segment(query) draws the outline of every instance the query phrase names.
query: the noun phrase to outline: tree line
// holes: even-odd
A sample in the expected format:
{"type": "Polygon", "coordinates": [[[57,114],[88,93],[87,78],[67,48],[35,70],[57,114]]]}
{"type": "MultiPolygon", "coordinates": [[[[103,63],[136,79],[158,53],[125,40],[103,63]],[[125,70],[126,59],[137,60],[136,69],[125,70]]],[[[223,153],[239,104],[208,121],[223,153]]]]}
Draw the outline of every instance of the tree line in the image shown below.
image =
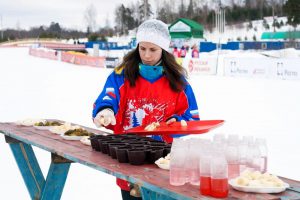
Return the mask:
{"type": "MultiPolygon", "coordinates": [[[[221,8],[225,10],[226,16],[226,24],[229,25],[255,20],[262,19],[267,16],[287,16],[289,24],[295,27],[300,23],[300,5],[299,0],[231,0],[225,5],[220,4],[220,0],[156,0],[156,4],[152,5],[146,0],[131,1],[128,5],[121,4],[117,5],[114,11],[114,16],[115,26],[112,27],[108,21],[100,28],[96,29],[96,11],[94,6],[89,6],[85,11],[84,16],[86,23],[86,31],[81,31],[70,29],[62,28],[58,22],[53,22],[48,26],[33,27],[28,30],[10,29],[4,30],[1,35],[0,41],[4,41],[16,39],[29,38],[51,38],[66,39],[88,37],[90,41],[97,40],[105,40],[107,36],[128,34],[129,30],[132,30],[140,25],[146,19],[154,17],[163,21],[168,24],[170,24],[180,18],[186,18],[191,19],[203,25],[205,29],[211,31],[215,25],[215,12],[216,8],[221,8]],[[156,5],[156,9],[154,14],[154,6],[156,5]]],[[[281,22],[274,21],[273,27],[283,25],[281,22]]]]}
{"type": "MultiPolygon", "coordinates": [[[[188,0],[188,2],[183,0],[175,0],[171,1],[167,0],[157,0],[155,17],[163,21],[168,24],[170,24],[180,18],[186,18],[191,19],[203,25],[205,29],[211,31],[214,26],[215,28],[215,12],[216,8],[221,8],[225,10],[226,25],[230,25],[249,21],[262,19],[267,16],[275,15],[279,17],[284,16],[288,16],[288,23],[295,26],[300,23],[300,5],[299,0],[246,0],[242,1],[238,0],[231,0],[228,4],[223,5],[217,0],[188,0]]],[[[129,30],[137,26],[146,19],[154,15],[152,11],[153,7],[144,0],[142,0],[135,3],[130,3],[127,7],[123,4],[120,4],[115,11],[115,21],[117,25],[115,31],[120,34],[127,34],[129,30]],[[140,9],[146,6],[146,9],[140,9]],[[146,10],[149,12],[144,12],[146,10]]],[[[280,23],[275,21],[274,26],[280,23]]]]}

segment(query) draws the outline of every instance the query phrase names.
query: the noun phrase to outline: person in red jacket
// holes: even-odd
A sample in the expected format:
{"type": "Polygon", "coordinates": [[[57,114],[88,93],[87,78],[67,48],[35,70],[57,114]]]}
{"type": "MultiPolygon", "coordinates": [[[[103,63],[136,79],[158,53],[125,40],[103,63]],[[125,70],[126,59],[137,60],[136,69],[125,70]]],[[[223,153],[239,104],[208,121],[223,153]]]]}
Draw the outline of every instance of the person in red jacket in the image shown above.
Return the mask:
{"type": "MultiPolygon", "coordinates": [[[[144,126],[156,122],[165,122],[170,123],[184,119],[185,121],[194,120],[199,120],[197,105],[193,91],[186,79],[187,73],[185,69],[177,63],[172,53],[169,53],[170,37],[167,25],[159,20],[152,19],[146,21],[139,26],[136,37],[138,46],[124,57],[123,61],[108,77],[104,87],[94,104],[93,113],[93,118],[94,122],[97,127],[105,127],[113,130],[115,134],[121,133],[131,128],[138,126],[144,126]]],[[[137,199],[129,195],[130,185],[126,180],[117,179],[117,183],[121,188],[123,199],[137,199]]],[[[170,136],[153,136],[154,139],[161,140],[171,143],[174,137],[170,136]]]]}
{"type": "Polygon", "coordinates": [[[192,50],[192,58],[199,58],[199,52],[197,46],[198,45],[193,45],[192,50]]]}
{"type": "Polygon", "coordinates": [[[185,47],[183,46],[182,46],[179,52],[179,54],[181,58],[185,58],[187,52],[185,47]]]}
{"type": "Polygon", "coordinates": [[[174,57],[176,58],[180,57],[179,54],[178,48],[176,47],[174,47],[173,52],[174,57]]]}

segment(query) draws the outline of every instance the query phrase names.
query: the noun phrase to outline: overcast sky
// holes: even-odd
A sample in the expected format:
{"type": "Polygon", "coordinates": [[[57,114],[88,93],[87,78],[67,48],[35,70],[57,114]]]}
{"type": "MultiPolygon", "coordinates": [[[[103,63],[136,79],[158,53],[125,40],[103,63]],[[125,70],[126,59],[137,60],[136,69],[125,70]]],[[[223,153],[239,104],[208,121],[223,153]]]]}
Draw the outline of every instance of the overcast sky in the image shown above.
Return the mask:
{"type": "MultiPolygon", "coordinates": [[[[84,23],[84,15],[85,11],[91,4],[94,5],[97,12],[97,20],[98,28],[105,26],[105,20],[108,18],[111,24],[114,24],[114,11],[117,5],[119,5],[122,3],[125,5],[129,5],[129,3],[137,1],[138,0],[51,0],[47,1],[43,0],[0,0],[0,18],[2,15],[2,26],[4,29],[9,28],[14,28],[18,27],[22,29],[27,29],[34,26],[45,25],[49,26],[51,22],[58,22],[62,27],[80,29],[86,29],[84,23]]],[[[155,0],[150,0],[153,9],[157,6],[154,4],[155,0]]],[[[0,22],[0,29],[1,27],[1,20],[0,22]]]]}

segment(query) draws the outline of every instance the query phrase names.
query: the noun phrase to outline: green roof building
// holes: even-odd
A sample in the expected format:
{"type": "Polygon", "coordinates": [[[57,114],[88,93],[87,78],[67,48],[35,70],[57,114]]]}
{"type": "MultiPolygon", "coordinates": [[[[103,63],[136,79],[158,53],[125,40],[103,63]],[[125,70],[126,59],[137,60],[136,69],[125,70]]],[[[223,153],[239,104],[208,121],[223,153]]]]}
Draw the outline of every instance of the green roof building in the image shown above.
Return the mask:
{"type": "Polygon", "coordinates": [[[172,23],[169,27],[169,31],[172,39],[182,39],[199,38],[203,38],[203,26],[195,21],[189,19],[183,18],[179,18],[179,19],[172,23]]]}
{"type": "Polygon", "coordinates": [[[262,40],[266,39],[267,40],[281,40],[296,39],[300,39],[300,31],[292,31],[288,32],[264,32],[261,37],[262,40]]]}

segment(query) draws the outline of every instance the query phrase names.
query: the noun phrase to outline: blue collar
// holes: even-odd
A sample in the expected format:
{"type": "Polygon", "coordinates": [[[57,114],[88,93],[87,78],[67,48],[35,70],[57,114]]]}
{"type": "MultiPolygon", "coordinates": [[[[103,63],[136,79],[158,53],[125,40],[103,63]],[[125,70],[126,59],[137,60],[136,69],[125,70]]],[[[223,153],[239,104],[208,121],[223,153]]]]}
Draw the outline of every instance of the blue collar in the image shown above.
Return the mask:
{"type": "Polygon", "coordinates": [[[151,82],[153,82],[159,78],[163,75],[163,66],[155,66],[147,65],[140,63],[139,66],[139,72],[142,77],[150,81],[151,82]]]}

